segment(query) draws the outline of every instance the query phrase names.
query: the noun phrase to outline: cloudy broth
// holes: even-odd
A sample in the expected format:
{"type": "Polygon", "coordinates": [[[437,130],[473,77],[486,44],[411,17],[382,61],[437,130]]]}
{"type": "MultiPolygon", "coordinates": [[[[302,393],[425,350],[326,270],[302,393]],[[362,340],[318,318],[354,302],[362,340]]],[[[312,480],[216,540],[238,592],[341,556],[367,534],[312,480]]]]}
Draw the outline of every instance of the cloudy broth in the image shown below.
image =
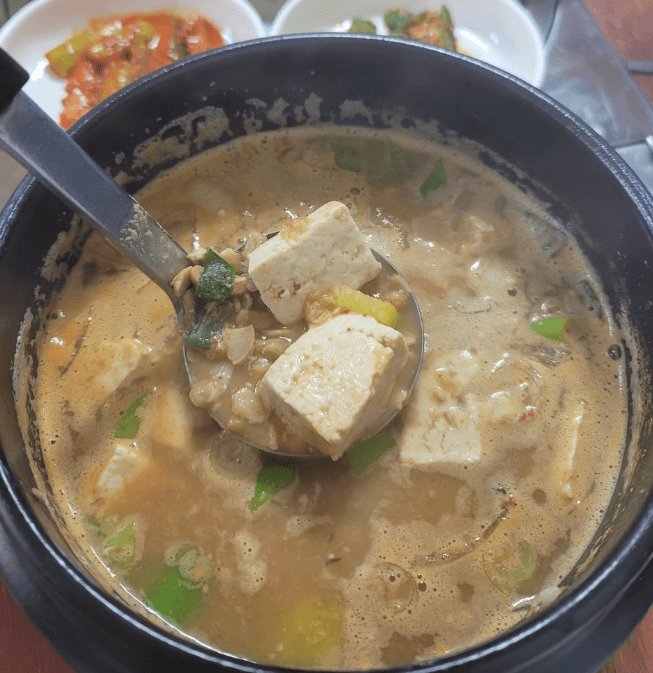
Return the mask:
{"type": "Polygon", "coordinates": [[[153,181],[137,198],[186,247],[237,248],[252,231],[274,232],[287,218],[305,216],[329,200],[345,202],[368,242],[399,268],[418,298],[425,324],[426,352],[420,377],[408,404],[389,430],[394,445],[361,472],[350,460],[274,461],[254,452],[237,453],[243,447],[190,401],[177,321],[167,296],[94,233],[52,307],[40,340],[36,407],[48,474],[70,527],[98,559],[94,574],[109,587],[208,646],[262,663],[305,668],[377,668],[426,660],[465,648],[508,629],[551,600],[596,531],[616,482],[625,433],[626,407],[619,339],[597,286],[574,244],[528,199],[479,164],[452,151],[398,134],[311,129],[252,135],[193,158],[153,181]],[[255,488],[262,467],[289,483],[265,502],[255,488]]]}

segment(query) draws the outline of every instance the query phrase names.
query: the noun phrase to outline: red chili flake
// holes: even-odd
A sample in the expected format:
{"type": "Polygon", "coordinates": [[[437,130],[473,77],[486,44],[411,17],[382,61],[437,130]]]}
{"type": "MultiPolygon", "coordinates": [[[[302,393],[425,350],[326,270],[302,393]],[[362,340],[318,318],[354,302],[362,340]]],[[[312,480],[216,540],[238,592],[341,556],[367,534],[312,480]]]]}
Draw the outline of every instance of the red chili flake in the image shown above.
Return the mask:
{"type": "Polygon", "coordinates": [[[351,332],[351,328],[347,328],[347,331],[350,332],[351,332]]]}
{"type": "Polygon", "coordinates": [[[294,289],[295,292],[298,292],[301,288],[301,284],[295,284],[294,289]]]}
{"type": "Polygon", "coordinates": [[[475,513],[471,513],[471,518],[475,518],[476,514],[475,516],[475,513]]]}
{"type": "Polygon", "coordinates": [[[527,416],[526,413],[521,413],[520,418],[519,416],[519,421],[522,421],[526,420],[527,416]]]}
{"type": "Polygon", "coordinates": [[[64,367],[65,366],[61,365],[59,367],[58,365],[58,370],[61,371],[63,371],[64,367]]]}
{"type": "Polygon", "coordinates": [[[344,314],[348,314],[350,311],[350,309],[343,309],[342,313],[344,314]]]}
{"type": "Polygon", "coordinates": [[[535,412],[533,409],[529,410],[528,415],[528,416],[533,417],[535,413],[535,412]]]}
{"type": "Polygon", "coordinates": [[[509,500],[509,504],[512,506],[516,506],[516,502],[514,498],[512,496],[509,500]]]}

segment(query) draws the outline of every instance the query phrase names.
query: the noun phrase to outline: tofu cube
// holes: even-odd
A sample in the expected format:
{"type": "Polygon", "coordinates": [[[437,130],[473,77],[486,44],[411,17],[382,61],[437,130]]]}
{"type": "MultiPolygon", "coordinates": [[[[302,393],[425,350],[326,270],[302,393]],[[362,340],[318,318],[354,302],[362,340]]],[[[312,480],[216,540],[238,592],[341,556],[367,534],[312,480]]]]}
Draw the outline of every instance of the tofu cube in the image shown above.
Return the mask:
{"type": "Polygon", "coordinates": [[[374,257],[346,206],[336,201],[323,205],[306,218],[297,218],[282,227],[280,233],[267,241],[249,254],[249,275],[259,291],[263,301],[282,324],[287,325],[293,324],[302,318],[304,301],[309,293],[336,286],[343,285],[356,290],[377,276],[382,266],[374,257]]]}
{"type": "Polygon", "coordinates": [[[404,338],[398,331],[377,322],[373,318],[352,313],[339,315],[321,325],[312,328],[291,345],[270,367],[259,384],[260,395],[265,405],[276,413],[292,433],[298,436],[334,459],[338,459],[349,446],[373,433],[377,425],[402,403],[392,394],[397,375],[406,362],[408,353],[404,338]]]}
{"type": "Polygon", "coordinates": [[[411,466],[429,466],[440,463],[472,464],[481,461],[483,454],[482,439],[477,426],[479,415],[477,401],[474,395],[466,395],[461,406],[452,405],[443,408],[432,403],[429,389],[422,387],[413,393],[413,401],[404,429],[400,461],[411,466]]]}
{"type": "Polygon", "coordinates": [[[128,443],[117,442],[110,460],[100,475],[96,485],[95,495],[100,498],[109,498],[116,497],[123,488],[142,473],[150,465],[150,460],[135,442],[128,443]]]}

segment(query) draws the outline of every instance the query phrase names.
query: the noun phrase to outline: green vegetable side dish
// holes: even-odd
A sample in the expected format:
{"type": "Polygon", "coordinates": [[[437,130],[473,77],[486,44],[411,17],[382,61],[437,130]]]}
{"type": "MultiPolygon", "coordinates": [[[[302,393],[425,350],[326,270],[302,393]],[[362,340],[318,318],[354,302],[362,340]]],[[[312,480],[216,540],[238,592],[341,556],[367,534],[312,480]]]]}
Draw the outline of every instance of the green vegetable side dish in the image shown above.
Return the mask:
{"type": "Polygon", "coordinates": [[[135,399],[122,416],[114,432],[114,437],[121,439],[134,439],[138,432],[141,422],[140,411],[152,391],[146,391],[135,399]]]}
{"type": "Polygon", "coordinates": [[[361,19],[352,19],[352,25],[348,32],[352,33],[367,34],[376,34],[376,28],[374,24],[370,21],[361,19]]]}
{"type": "Polygon", "coordinates": [[[564,331],[569,321],[569,317],[565,316],[561,316],[559,317],[550,317],[536,320],[531,323],[531,329],[539,335],[548,339],[564,343],[565,339],[564,331]]]}
{"type": "MultiPolygon", "coordinates": [[[[389,35],[433,45],[454,51],[458,50],[454,33],[454,27],[451,15],[447,7],[443,5],[440,10],[426,10],[418,14],[414,14],[402,8],[394,8],[387,11],[384,16],[384,21],[389,35]]],[[[363,33],[376,34],[376,27],[373,22],[365,19],[355,18],[348,32],[353,33],[363,33]]]]}
{"type": "Polygon", "coordinates": [[[493,554],[485,555],[483,561],[484,569],[488,578],[495,586],[503,591],[510,593],[518,591],[522,584],[533,577],[537,568],[537,559],[530,544],[523,540],[515,544],[507,541],[504,547],[493,554]]]}
{"type": "Polygon", "coordinates": [[[386,427],[374,436],[353,446],[345,452],[344,457],[347,462],[355,473],[359,475],[373,463],[379,459],[395,445],[395,441],[386,427]]]}
{"type": "Polygon", "coordinates": [[[207,249],[204,259],[202,261],[203,270],[200,275],[196,289],[196,296],[203,299],[212,300],[223,302],[228,298],[233,288],[235,273],[234,268],[226,261],[211,249],[207,249]]]}
{"type": "Polygon", "coordinates": [[[389,31],[392,36],[401,36],[401,30],[406,23],[413,18],[412,14],[406,10],[400,9],[393,9],[386,12],[384,19],[386,25],[389,31]]]}

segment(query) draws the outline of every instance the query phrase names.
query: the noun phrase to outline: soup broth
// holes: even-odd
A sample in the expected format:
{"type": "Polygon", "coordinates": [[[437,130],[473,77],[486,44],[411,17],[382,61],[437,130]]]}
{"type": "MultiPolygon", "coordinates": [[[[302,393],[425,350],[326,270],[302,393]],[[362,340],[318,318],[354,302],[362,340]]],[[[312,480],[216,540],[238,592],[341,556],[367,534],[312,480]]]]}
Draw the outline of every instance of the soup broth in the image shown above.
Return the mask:
{"type": "MultiPolygon", "coordinates": [[[[96,578],[143,612],[207,646],[261,663],[304,668],[361,669],[408,664],[446,655],[499,634],[550,603],[594,535],[615,486],[625,434],[626,410],[620,340],[593,276],[574,245],[538,205],[469,157],[407,135],[331,129],[280,131],[240,138],[185,162],[155,180],[137,196],[140,202],[188,251],[209,246],[216,251],[241,246],[252,232],[272,232],[289,218],[304,216],[333,199],[346,204],[369,244],[395,264],[415,292],[424,318],[426,347],[420,379],[402,412],[377,442],[337,461],[275,459],[250,448],[190,402],[178,323],[167,296],[94,232],[51,307],[40,338],[36,405],[48,476],[70,529],[86,548],[96,578]]],[[[253,381],[279,354],[261,338],[247,358],[253,381]]],[[[244,370],[238,388],[256,393],[244,370]]]]}

